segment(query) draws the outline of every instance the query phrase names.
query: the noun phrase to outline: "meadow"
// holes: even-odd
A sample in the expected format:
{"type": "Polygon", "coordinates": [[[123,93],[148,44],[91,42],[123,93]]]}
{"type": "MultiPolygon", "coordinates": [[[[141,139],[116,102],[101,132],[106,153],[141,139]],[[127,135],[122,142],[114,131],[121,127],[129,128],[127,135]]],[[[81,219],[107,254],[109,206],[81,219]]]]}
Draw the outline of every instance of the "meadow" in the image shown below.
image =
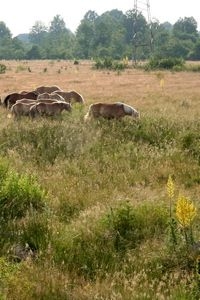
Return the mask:
{"type": "Polygon", "coordinates": [[[80,61],[77,66],[71,61],[59,61],[1,61],[7,68],[5,74],[0,74],[0,95],[2,100],[9,93],[24,90],[31,90],[41,85],[57,85],[65,91],[75,90],[85,98],[85,105],[75,104],[71,113],[65,112],[59,117],[51,117],[32,120],[26,117],[16,120],[7,117],[9,112],[3,107],[0,108],[0,299],[26,300],[31,299],[109,300],[156,299],[200,299],[200,236],[199,232],[200,216],[200,88],[200,72],[145,71],[131,67],[123,71],[95,70],[91,61],[80,61]],[[90,104],[97,102],[115,102],[122,101],[136,108],[140,113],[141,118],[138,122],[126,116],[122,121],[98,119],[85,123],[84,117],[90,104]]]}

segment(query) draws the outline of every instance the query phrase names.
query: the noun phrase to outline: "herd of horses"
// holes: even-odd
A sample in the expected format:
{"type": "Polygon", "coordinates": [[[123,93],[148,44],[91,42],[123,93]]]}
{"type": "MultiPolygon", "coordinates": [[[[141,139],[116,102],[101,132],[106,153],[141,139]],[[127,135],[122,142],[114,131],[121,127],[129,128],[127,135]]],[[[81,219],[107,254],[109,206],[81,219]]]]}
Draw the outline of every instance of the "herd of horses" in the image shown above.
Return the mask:
{"type": "MultiPolygon", "coordinates": [[[[59,115],[65,110],[70,113],[72,110],[73,103],[79,103],[83,105],[86,103],[82,95],[75,91],[64,91],[56,85],[52,86],[40,86],[36,88],[32,91],[23,91],[11,93],[7,95],[1,100],[1,104],[11,113],[7,115],[16,118],[23,116],[28,116],[31,118],[35,118],[39,116],[54,116],[59,115]]],[[[131,116],[135,119],[138,119],[140,115],[138,111],[134,108],[122,102],[108,103],[103,103],[99,102],[90,105],[88,110],[84,118],[85,122],[93,118],[97,118],[101,117],[109,119],[120,119],[125,116],[131,116]]]]}

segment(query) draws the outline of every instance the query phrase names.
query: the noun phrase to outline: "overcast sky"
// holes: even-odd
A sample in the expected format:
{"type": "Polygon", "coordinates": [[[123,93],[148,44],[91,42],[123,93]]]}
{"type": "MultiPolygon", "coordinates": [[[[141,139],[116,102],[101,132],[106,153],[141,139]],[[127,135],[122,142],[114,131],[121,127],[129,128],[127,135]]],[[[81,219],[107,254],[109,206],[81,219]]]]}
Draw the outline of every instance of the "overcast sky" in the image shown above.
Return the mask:
{"type": "MultiPolygon", "coordinates": [[[[36,21],[42,21],[47,27],[56,15],[60,15],[64,20],[67,28],[74,32],[75,32],[82,19],[88,10],[93,10],[99,15],[107,11],[114,9],[120,10],[124,13],[129,10],[134,8],[134,0],[73,0],[71,1],[63,0],[4,0],[1,6],[0,13],[0,21],[4,22],[14,36],[20,33],[28,33],[36,21]]],[[[173,24],[180,18],[189,17],[194,17],[198,24],[198,28],[200,31],[200,0],[194,0],[186,1],[178,0],[150,0],[150,6],[151,18],[157,20],[161,23],[167,21],[173,24]]],[[[140,5],[140,3],[146,3],[146,0],[137,0],[138,6],[141,6],[143,15],[147,18],[146,11],[144,5],[140,5]]]]}

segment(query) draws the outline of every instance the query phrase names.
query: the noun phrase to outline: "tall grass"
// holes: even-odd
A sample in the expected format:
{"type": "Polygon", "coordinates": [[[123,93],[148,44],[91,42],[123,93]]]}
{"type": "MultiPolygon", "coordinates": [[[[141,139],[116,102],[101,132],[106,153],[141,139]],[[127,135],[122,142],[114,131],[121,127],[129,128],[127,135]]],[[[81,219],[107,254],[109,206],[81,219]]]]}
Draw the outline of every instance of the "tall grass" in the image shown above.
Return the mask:
{"type": "MultiPolygon", "coordinates": [[[[187,191],[197,198],[198,210],[198,185],[200,176],[198,147],[199,143],[199,121],[192,120],[188,121],[157,115],[144,115],[139,122],[126,118],[118,122],[110,120],[101,120],[83,123],[84,109],[76,108],[71,115],[65,114],[55,119],[51,118],[31,120],[25,118],[18,121],[11,120],[6,127],[2,126],[0,133],[0,183],[1,230],[0,243],[1,265],[4,269],[5,277],[0,273],[0,296],[12,299],[167,299],[198,299],[198,281],[195,268],[196,258],[188,259],[186,252],[174,251],[169,245],[168,225],[170,220],[168,198],[165,192],[167,179],[170,173],[183,191],[187,191]],[[30,249],[29,255],[18,255],[18,264],[14,258],[19,248],[23,254],[26,249],[30,249]]],[[[195,222],[197,228],[199,217],[195,222]]],[[[198,229],[195,234],[198,240],[198,229]]]]}

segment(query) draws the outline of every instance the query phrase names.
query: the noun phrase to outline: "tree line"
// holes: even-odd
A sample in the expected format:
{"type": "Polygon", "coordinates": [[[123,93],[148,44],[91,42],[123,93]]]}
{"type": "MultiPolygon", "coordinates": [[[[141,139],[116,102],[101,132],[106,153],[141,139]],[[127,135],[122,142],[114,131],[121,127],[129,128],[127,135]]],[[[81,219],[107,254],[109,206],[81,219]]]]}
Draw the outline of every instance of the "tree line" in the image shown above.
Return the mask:
{"type": "Polygon", "coordinates": [[[67,28],[63,19],[60,15],[56,15],[50,23],[49,27],[45,26],[42,21],[36,21],[29,33],[19,35],[13,38],[11,32],[4,22],[0,22],[0,59],[90,59],[110,57],[117,60],[124,58],[141,60],[153,57],[163,58],[164,57],[177,57],[190,60],[200,60],[200,35],[197,29],[197,21],[192,17],[179,18],[173,26],[170,22],[160,23],[156,20],[149,24],[141,12],[133,10],[129,10],[125,13],[116,9],[104,13],[99,15],[94,11],[88,10],[74,34],[67,28]]]}

